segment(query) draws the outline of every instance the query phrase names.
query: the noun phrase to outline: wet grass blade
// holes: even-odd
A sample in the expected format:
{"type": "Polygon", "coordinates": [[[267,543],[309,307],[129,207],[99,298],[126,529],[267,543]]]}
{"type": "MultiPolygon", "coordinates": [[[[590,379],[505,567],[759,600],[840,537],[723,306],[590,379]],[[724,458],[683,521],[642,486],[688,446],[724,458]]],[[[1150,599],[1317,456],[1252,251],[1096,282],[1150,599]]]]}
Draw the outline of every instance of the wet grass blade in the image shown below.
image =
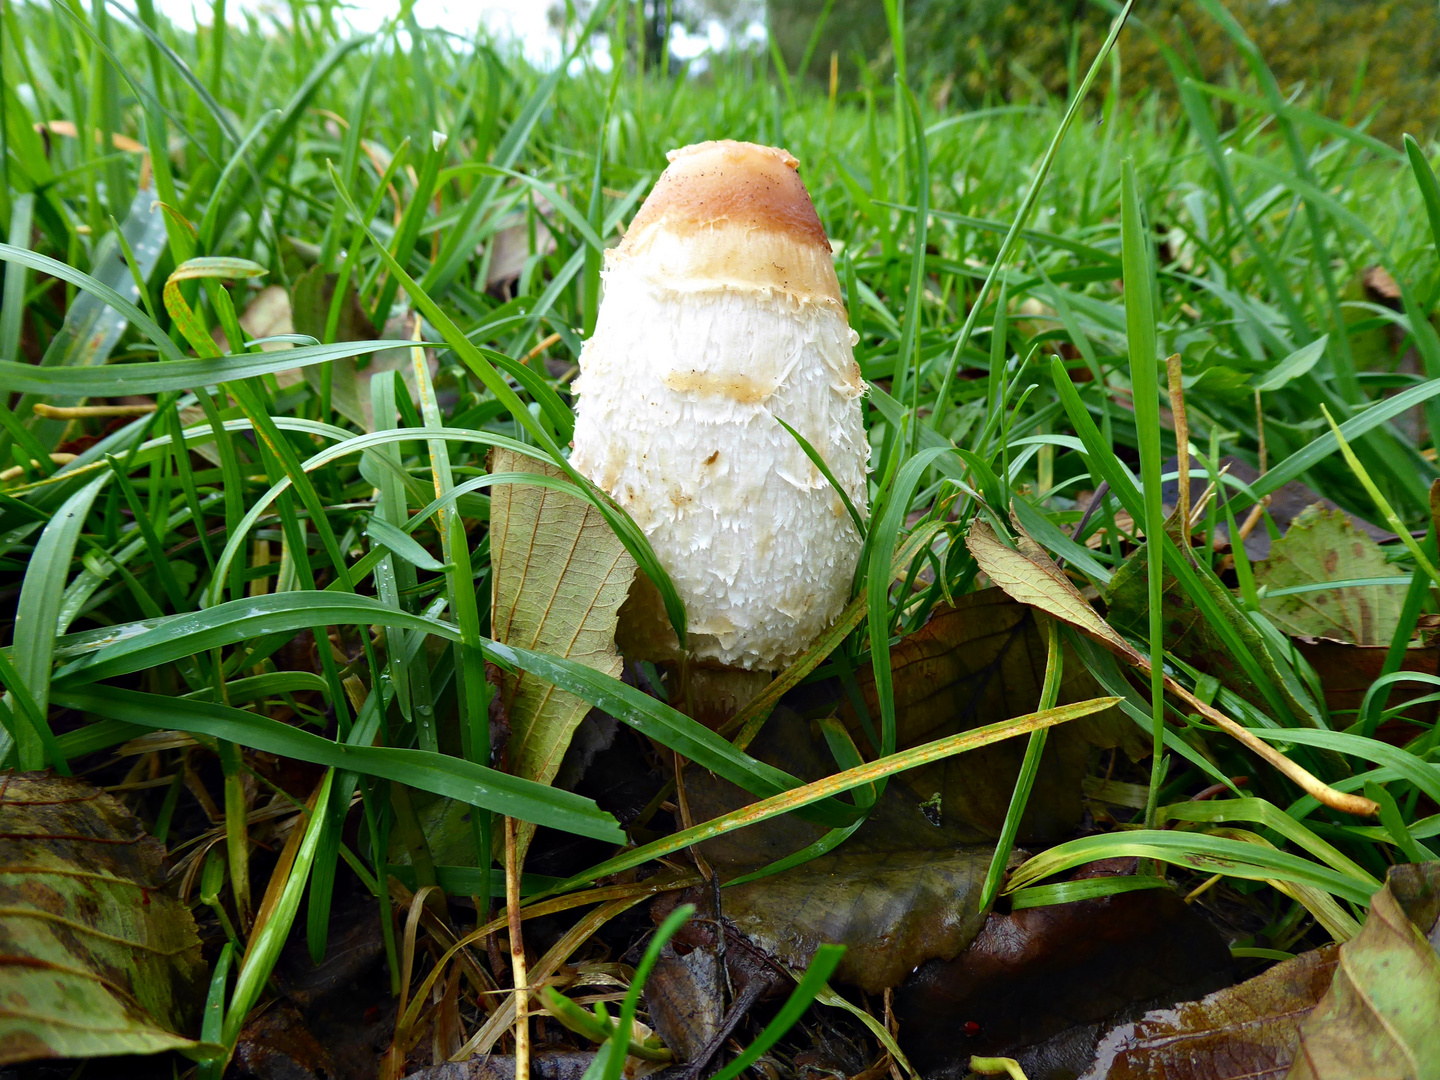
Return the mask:
{"type": "Polygon", "coordinates": [[[1008,888],[1016,892],[1056,873],[1101,859],[1128,857],[1148,858],[1205,873],[1218,873],[1249,880],[1279,879],[1316,888],[1363,907],[1368,906],[1371,889],[1350,876],[1289,853],[1227,837],[1190,832],[1155,830],[1137,830],[1085,837],[1056,846],[1031,859],[1013,875],[1008,888]]]}
{"type": "Polygon", "coordinates": [[[1147,227],[1141,211],[1133,159],[1124,160],[1122,184],[1122,258],[1129,361],[1137,439],[1140,454],[1146,546],[1153,748],[1150,792],[1146,809],[1146,827],[1153,826],[1164,769],[1164,624],[1163,601],[1165,518],[1162,500],[1157,337],[1154,311],[1155,281],[1147,227]]]}
{"type": "MultiPolygon", "coordinates": [[[[999,892],[1024,812],[1027,806],[1047,740],[1048,731],[1043,729],[1031,733],[987,874],[979,902],[979,909],[984,911],[993,903],[999,892]]],[[[1047,626],[1047,661],[1038,708],[1041,712],[1054,707],[1063,673],[1063,652],[1061,646],[1060,624],[1052,618],[1047,626]]]]}
{"type": "Polygon", "coordinates": [[[54,742],[48,723],[52,659],[55,645],[57,621],[72,558],[91,507],[105,482],[103,478],[92,481],[67,500],[46,526],[33,552],[22,582],[15,620],[13,670],[28,698],[29,707],[11,708],[16,717],[16,763],[23,772],[39,769],[47,758],[63,772],[69,769],[54,742]]]}
{"type": "Polygon", "coordinates": [[[625,853],[570,878],[551,891],[564,892],[706,840],[790,812],[864,785],[873,785],[891,775],[923,764],[1105,710],[1118,702],[1119,698],[1097,698],[992,724],[915,747],[771,797],[625,853]]]}
{"type": "Polygon", "coordinates": [[[621,843],[625,838],[613,816],[599,810],[592,800],[518,778],[462,759],[428,751],[339,743],[246,711],[212,703],[177,701],[151,694],[110,688],[69,691],[55,696],[72,708],[153,729],[185,731],[211,736],[255,749],[321,765],[376,776],[532,822],[608,842],[621,843]]]}

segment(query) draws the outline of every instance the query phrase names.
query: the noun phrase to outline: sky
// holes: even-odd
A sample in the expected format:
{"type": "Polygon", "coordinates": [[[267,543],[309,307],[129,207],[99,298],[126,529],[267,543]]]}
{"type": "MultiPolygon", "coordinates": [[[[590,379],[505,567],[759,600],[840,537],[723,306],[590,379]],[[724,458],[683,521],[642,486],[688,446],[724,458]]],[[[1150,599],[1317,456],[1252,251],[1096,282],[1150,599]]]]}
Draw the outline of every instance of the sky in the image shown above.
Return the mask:
{"type": "MultiPolygon", "coordinates": [[[[473,28],[479,16],[494,30],[509,34],[522,42],[528,54],[539,56],[553,48],[556,39],[547,22],[548,0],[483,0],[478,4],[471,0],[416,0],[414,10],[419,25],[427,27],[443,26],[452,29],[473,28]]],[[[399,0],[350,0],[350,20],[359,31],[373,30],[387,17],[399,11],[399,0]]],[[[157,0],[156,7],[179,26],[193,27],[197,21],[209,23],[211,6],[208,0],[157,0]]],[[[232,22],[244,11],[258,12],[271,11],[285,18],[290,4],[284,0],[229,0],[227,11],[232,22]]]]}
{"type": "MultiPolygon", "coordinates": [[[[493,31],[519,40],[530,60],[540,63],[558,58],[559,39],[549,25],[547,17],[550,0],[424,0],[415,0],[414,13],[421,27],[442,27],[466,34],[481,20],[493,31]]],[[[682,60],[694,58],[711,49],[722,49],[726,42],[725,31],[713,22],[703,34],[689,35],[677,27],[671,51],[682,60]]],[[[350,0],[349,20],[359,32],[373,30],[399,9],[399,0],[350,0]]],[[[200,23],[210,22],[210,0],[157,0],[156,7],[180,26],[195,26],[197,11],[200,23]]],[[[244,11],[271,11],[283,18],[288,17],[289,0],[228,0],[229,19],[234,22],[244,11]]],[[[763,29],[752,27],[747,36],[763,35],[763,29]]],[[[602,67],[608,65],[608,55],[596,56],[602,67]]]]}

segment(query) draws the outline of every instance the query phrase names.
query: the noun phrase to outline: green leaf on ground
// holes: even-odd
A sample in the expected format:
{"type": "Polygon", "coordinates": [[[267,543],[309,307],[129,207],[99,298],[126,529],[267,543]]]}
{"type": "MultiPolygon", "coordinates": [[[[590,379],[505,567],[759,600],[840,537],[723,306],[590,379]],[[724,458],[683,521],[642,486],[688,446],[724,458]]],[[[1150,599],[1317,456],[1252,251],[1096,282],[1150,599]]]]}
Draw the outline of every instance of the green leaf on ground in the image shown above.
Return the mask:
{"type": "Polygon", "coordinates": [[[193,918],[187,908],[164,891],[164,849],[118,801],[83,781],[35,774],[13,774],[0,780],[0,1066],[31,1060],[198,1049],[198,1044],[180,1032],[193,1029],[204,993],[205,967],[193,918]]]}
{"type": "Polygon", "coordinates": [[[1296,518],[1282,538],[1273,544],[1268,558],[1255,568],[1256,585],[1275,590],[1356,579],[1402,578],[1396,585],[1353,585],[1260,599],[1261,610],[1286,633],[1301,637],[1332,639],[1358,645],[1389,645],[1398,625],[1407,589],[1402,570],[1387,561],[1383,549],[1368,535],[1356,528],[1345,513],[1313,505],[1296,518]]]}

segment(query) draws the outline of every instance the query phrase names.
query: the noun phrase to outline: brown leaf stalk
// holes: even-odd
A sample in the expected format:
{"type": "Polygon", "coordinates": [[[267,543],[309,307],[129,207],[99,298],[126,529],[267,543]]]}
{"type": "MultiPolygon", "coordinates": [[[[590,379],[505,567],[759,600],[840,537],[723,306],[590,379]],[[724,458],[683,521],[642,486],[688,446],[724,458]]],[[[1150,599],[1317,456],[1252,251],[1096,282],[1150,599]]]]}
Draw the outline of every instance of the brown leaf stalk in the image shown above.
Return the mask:
{"type": "Polygon", "coordinates": [[[506,906],[514,989],[515,1029],[514,1080],[530,1080],[530,1054],[527,971],[521,924],[520,901],[520,868],[517,856],[515,820],[507,815],[504,819],[505,862],[506,872],[506,906]]]}
{"type": "Polygon", "coordinates": [[[1173,419],[1177,454],[1179,503],[1181,529],[1185,547],[1189,547],[1191,542],[1191,512],[1189,436],[1188,421],[1182,378],[1182,366],[1180,354],[1176,353],[1167,359],[1168,390],[1173,419]]]}

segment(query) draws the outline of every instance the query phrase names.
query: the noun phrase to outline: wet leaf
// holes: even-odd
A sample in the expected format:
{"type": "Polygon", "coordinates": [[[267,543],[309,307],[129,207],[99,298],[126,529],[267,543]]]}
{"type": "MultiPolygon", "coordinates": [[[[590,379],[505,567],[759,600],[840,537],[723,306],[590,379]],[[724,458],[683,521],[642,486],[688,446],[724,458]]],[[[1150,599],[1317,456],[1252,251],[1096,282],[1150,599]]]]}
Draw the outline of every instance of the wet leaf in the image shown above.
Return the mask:
{"type": "Polygon", "coordinates": [[[968,944],[985,920],[978,903],[994,845],[908,851],[860,850],[847,846],[784,873],[725,891],[726,914],[748,938],[789,966],[804,968],[822,943],[844,944],[848,952],[834,975],[838,981],[875,994],[899,984],[918,963],[936,956],[954,956],[968,944]]]}
{"type": "MultiPolygon", "coordinates": [[[[1357,714],[1369,689],[1384,674],[1388,645],[1353,645],[1331,640],[1302,640],[1295,641],[1296,648],[1318,674],[1324,691],[1326,704],[1332,715],[1347,713],[1352,717],[1357,714]]],[[[1411,645],[1405,652],[1400,666],[1401,670],[1440,676],[1440,645],[1411,645]]],[[[1391,687],[1387,705],[1393,707],[1428,695],[1432,686],[1402,683],[1391,687]]],[[[1401,741],[1407,741],[1414,732],[1408,721],[1395,720],[1382,723],[1377,731],[1385,738],[1391,729],[1401,741]]],[[[1404,715],[1425,723],[1432,722],[1436,714],[1435,702],[1409,706],[1404,715]]]]}
{"type": "MultiPolygon", "coordinates": [[[[1042,627],[1031,609],[995,587],[958,598],[954,605],[938,605],[927,624],[891,649],[898,745],[903,749],[1006,717],[1028,713],[1038,705],[1047,651],[1042,627]]],[[[1019,835],[1021,842],[1052,840],[1072,831],[1082,815],[1082,783],[1091,746],[1123,746],[1133,759],[1143,757],[1151,749],[1142,731],[1116,709],[1052,731],[1019,835]]],[[[902,784],[921,802],[939,794],[939,812],[947,819],[975,826],[989,835],[1000,831],[1025,751],[1024,741],[1009,740],[902,774],[891,783],[902,784]]],[[[1101,691],[1076,656],[1067,656],[1058,702],[1064,704],[1099,696],[1101,691]]],[[[856,677],[871,715],[879,715],[873,677],[867,670],[856,677]]],[[[861,725],[847,712],[847,723],[857,744],[864,746],[861,725]]]]}
{"type": "MultiPolygon", "coordinates": [[[[835,943],[848,947],[835,978],[873,993],[897,985],[914,966],[936,956],[952,957],[964,949],[985,919],[978,903],[993,849],[983,832],[949,813],[937,825],[910,791],[892,778],[866,822],[838,848],[782,873],[723,889],[723,914],[737,930],[770,955],[791,967],[804,967],[820,944],[835,943]]],[[[826,835],[825,830],[789,814],[702,844],[702,853],[725,881],[756,870],[810,846],[826,835]]],[[[838,771],[821,737],[800,717],[782,706],[751,745],[752,754],[809,781],[838,771]]],[[[754,801],[752,795],[693,766],[684,775],[692,818],[705,820],[754,801]]]]}
{"type": "Polygon", "coordinates": [[[1118,1026],[1106,1035],[1084,1080],[1325,1080],[1431,1076],[1440,1055],[1440,863],[1393,867],[1386,886],[1374,895],[1370,914],[1360,934],[1342,946],[1333,944],[1286,961],[1245,982],[1178,1007],[1149,1012],[1136,1021],[1118,1026]]]}
{"type": "Polygon", "coordinates": [[[667,945],[644,987],[646,1006],[656,1031],[681,1061],[692,1061],[715,1037],[720,1030],[724,1012],[723,983],[718,958],[713,949],[695,948],[681,956],[667,945]]]}
{"type": "Polygon", "coordinates": [[[1138,1020],[1115,1027],[1102,1039],[1086,1080],[1280,1080],[1290,1066],[1301,1020],[1313,1009],[1330,985],[1340,946],[1334,943],[1284,962],[1247,981],[1198,1000],[1148,1012],[1138,1020]]]}
{"type": "Polygon", "coordinates": [[[232,1072],[240,1077],[250,1077],[259,1080],[320,1080],[338,1075],[329,1053],[307,1026],[300,1012],[288,1002],[281,1002],[263,1011],[242,1030],[236,1045],[232,1072]]]}
{"type": "MultiPolygon", "coordinates": [[[[636,563],[593,505],[568,494],[539,486],[505,484],[492,493],[490,537],[494,584],[492,614],[493,637],[498,640],[578,661],[616,678],[623,666],[615,645],[617,617],[635,576],[636,563]]],[[[507,751],[511,773],[547,784],[554,780],[575,730],[591,707],[587,702],[529,674],[520,672],[503,676],[500,702],[512,728],[507,751]]],[[[497,450],[492,459],[493,470],[533,472],[560,477],[560,471],[509,451],[497,450]]],[[[523,850],[534,830],[527,826],[521,835],[523,850]]]]}
{"type": "MultiPolygon", "coordinates": [[[[1269,557],[1255,568],[1255,583],[1273,591],[1348,579],[1403,578],[1402,570],[1388,562],[1377,542],[1356,527],[1344,513],[1313,505],[1294,521],[1284,536],[1273,544],[1269,557]]],[[[1397,627],[1407,589],[1404,579],[1393,585],[1347,586],[1261,599],[1261,610],[1286,633],[1301,637],[1330,639],[1357,645],[1389,645],[1397,627]]]]}
{"type": "Polygon", "coordinates": [[[119,802],[83,781],[32,774],[0,776],[0,1065],[43,1058],[152,1053],[169,1049],[195,1049],[198,1044],[185,1036],[205,995],[205,972],[194,922],[187,908],[163,891],[163,848],[119,802]]]}
{"type": "Polygon", "coordinates": [[[1027,534],[1021,533],[1022,545],[1018,550],[1001,541],[989,524],[977,517],[966,536],[966,546],[984,573],[1007,595],[1022,604],[1036,608],[1080,630],[1123,657],[1139,659],[1139,654],[1095,611],[1065,574],[1027,534]]]}
{"type": "MultiPolygon", "coordinates": [[[[952,961],[928,961],[894,994],[901,1042],[922,1076],[964,1074],[963,1065],[973,1055],[1018,1057],[1030,1080],[1076,1075],[1091,1062],[1096,1042],[1118,1013],[1180,1000],[1229,983],[1233,977],[1229,949],[1220,934],[1175,892],[1164,889],[1132,892],[992,915],[969,948],[952,961]]],[[[1087,878],[1133,873],[1135,860],[1126,859],[1094,864],[1076,877],[1087,878]]]]}
{"type": "Polygon", "coordinates": [[[1416,1078],[1435,1075],[1440,1065],[1440,956],[1436,947],[1436,915],[1440,913],[1440,863],[1422,863],[1394,869],[1387,887],[1376,894],[1361,933],[1341,948],[1329,992],[1301,1026],[1295,1060],[1286,1080],[1347,1080],[1351,1078],[1416,1078]],[[1424,931],[1411,919],[1417,915],[1426,921],[1424,931]],[[1396,891],[1406,894],[1408,912],[1396,891]]]}

